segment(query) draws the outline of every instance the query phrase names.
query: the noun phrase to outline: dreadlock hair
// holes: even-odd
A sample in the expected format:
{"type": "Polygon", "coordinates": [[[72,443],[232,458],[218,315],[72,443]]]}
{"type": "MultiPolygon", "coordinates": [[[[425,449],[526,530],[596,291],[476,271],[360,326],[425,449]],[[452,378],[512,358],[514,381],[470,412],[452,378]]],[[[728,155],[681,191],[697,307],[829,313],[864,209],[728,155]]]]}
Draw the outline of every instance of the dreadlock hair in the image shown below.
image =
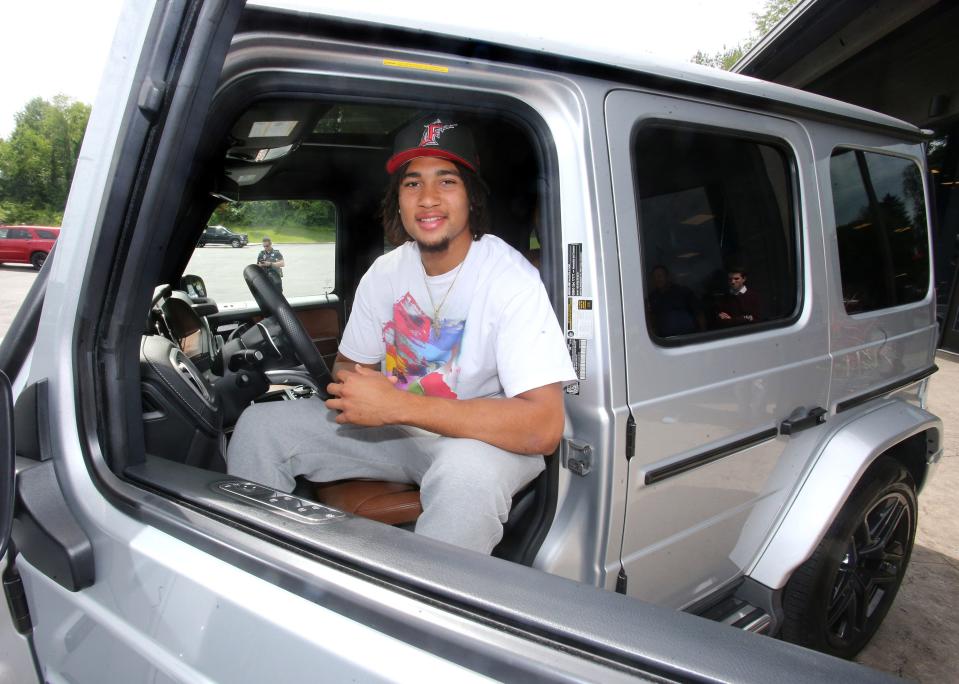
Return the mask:
{"type": "MultiPolygon", "coordinates": [[[[461,164],[453,162],[456,166],[464,183],[470,206],[469,227],[473,240],[478,240],[490,230],[488,200],[488,190],[482,179],[473,171],[461,164]]],[[[400,186],[408,164],[399,167],[391,176],[380,208],[380,217],[387,240],[394,246],[398,246],[413,239],[405,230],[399,212],[399,203],[398,198],[400,186]]]]}

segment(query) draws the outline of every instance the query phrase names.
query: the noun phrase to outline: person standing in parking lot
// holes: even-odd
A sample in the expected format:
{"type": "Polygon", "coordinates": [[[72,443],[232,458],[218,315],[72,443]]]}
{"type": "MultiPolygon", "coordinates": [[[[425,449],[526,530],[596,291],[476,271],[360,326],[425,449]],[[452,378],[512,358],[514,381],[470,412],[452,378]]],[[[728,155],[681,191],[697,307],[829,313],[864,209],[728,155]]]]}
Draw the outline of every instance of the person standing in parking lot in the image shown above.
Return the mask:
{"type": "Polygon", "coordinates": [[[263,248],[258,255],[257,260],[257,265],[264,269],[267,275],[281,293],[283,290],[282,280],[283,274],[282,269],[286,264],[280,251],[273,249],[271,238],[265,236],[262,242],[263,248]]]}
{"type": "Polygon", "coordinates": [[[563,386],[576,379],[565,340],[539,274],[524,256],[488,231],[487,190],[478,173],[478,159],[471,134],[461,123],[436,114],[414,122],[398,134],[387,168],[390,179],[381,210],[385,234],[400,247],[378,258],[360,281],[335,363],[326,405],[315,399],[254,404],[241,415],[228,450],[228,473],[291,492],[299,475],[317,483],[364,477],[419,485],[423,511],[416,523],[415,533],[488,554],[501,539],[514,495],[544,471],[544,456],[556,450],[564,430],[563,386]]]}

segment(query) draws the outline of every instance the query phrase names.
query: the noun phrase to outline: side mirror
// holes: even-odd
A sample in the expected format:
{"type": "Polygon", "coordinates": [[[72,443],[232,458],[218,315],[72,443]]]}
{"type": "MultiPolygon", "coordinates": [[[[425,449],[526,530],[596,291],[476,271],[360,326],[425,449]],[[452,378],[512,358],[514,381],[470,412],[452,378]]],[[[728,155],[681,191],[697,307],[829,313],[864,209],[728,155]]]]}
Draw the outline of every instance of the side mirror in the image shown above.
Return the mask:
{"type": "Polygon", "coordinates": [[[186,292],[190,299],[194,301],[204,301],[207,297],[207,291],[203,279],[196,275],[186,274],[181,277],[181,289],[186,292]]]}
{"type": "Polygon", "coordinates": [[[11,536],[15,499],[15,487],[14,483],[15,463],[14,423],[12,390],[10,383],[6,375],[0,370],[0,558],[4,557],[11,536]]]}

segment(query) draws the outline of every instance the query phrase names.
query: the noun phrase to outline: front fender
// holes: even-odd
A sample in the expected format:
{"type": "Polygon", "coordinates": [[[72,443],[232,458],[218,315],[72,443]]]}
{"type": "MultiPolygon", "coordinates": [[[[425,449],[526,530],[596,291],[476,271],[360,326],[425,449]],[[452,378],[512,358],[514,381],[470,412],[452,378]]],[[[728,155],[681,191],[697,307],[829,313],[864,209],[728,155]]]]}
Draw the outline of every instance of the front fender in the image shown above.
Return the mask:
{"type": "MultiPolygon", "coordinates": [[[[893,399],[844,422],[827,435],[812,466],[767,545],[747,574],[765,586],[775,589],[784,587],[792,572],[813,553],[854,488],[870,465],[881,455],[900,442],[924,431],[933,430],[936,436],[941,435],[942,421],[935,415],[899,399],[893,399]]],[[[932,441],[926,456],[926,463],[935,463],[941,455],[940,439],[932,441]]]]}

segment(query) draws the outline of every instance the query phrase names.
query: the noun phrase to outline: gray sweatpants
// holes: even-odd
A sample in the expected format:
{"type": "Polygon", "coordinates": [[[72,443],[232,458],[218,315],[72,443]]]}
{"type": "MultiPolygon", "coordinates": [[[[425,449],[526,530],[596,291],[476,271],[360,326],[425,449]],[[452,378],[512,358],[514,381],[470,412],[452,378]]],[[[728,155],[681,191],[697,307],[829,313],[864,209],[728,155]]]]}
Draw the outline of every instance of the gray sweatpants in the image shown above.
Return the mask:
{"type": "Polygon", "coordinates": [[[315,398],[257,404],[246,409],[238,420],[227,454],[228,473],[290,493],[295,485],[294,477],[300,475],[319,483],[360,477],[420,485],[423,512],[416,523],[416,533],[488,554],[501,539],[514,495],[545,469],[544,457],[518,455],[477,440],[444,437],[412,427],[394,426],[375,428],[336,424],[334,411],[328,410],[321,400],[315,398]]]}

